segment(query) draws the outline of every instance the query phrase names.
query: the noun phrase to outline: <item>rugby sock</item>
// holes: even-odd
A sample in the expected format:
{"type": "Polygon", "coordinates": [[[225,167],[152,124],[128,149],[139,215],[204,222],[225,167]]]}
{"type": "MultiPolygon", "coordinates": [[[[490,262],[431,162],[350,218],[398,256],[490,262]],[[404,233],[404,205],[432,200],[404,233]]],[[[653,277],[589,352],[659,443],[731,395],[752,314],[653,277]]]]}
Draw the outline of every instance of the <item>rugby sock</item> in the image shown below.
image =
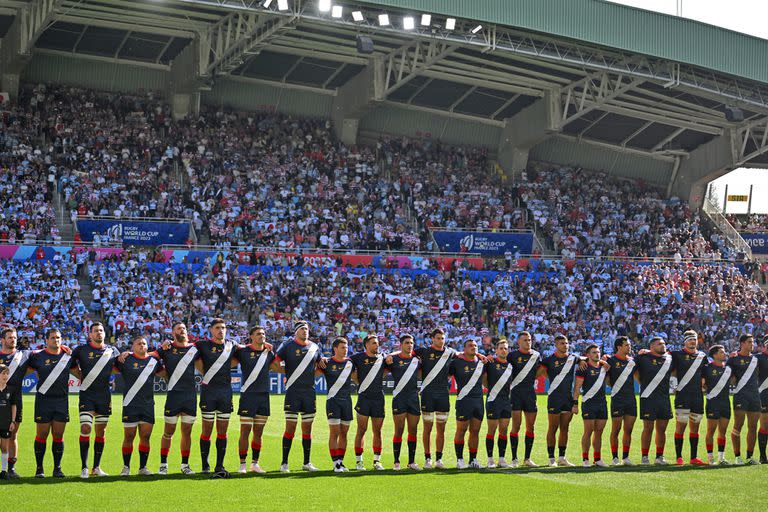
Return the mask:
{"type": "Polygon", "coordinates": [[[487,434],[486,437],[485,443],[486,447],[487,457],[490,458],[493,456],[494,442],[494,436],[490,434],[487,434]]]}
{"type": "Polygon", "coordinates": [[[8,471],[14,471],[14,467],[17,461],[17,458],[13,457],[9,457],[8,460],[8,471]]]}
{"type": "Polygon", "coordinates": [[[35,436],[34,445],[34,450],[36,461],[37,468],[37,472],[41,472],[43,467],[43,463],[46,449],[46,440],[35,436]]]}
{"type": "Polygon", "coordinates": [[[746,458],[749,459],[753,458],[753,451],[749,451],[749,449],[746,453],[746,458]]]}
{"type": "Polygon", "coordinates": [[[373,458],[374,462],[380,462],[381,452],[382,452],[382,448],[383,447],[374,445],[373,448],[374,456],[373,458]]]}
{"type": "Polygon", "coordinates": [[[252,455],[252,461],[254,462],[258,462],[260,457],[261,446],[261,442],[252,441],[251,443],[252,455]]]}
{"type": "Polygon", "coordinates": [[[216,468],[224,468],[224,461],[227,449],[227,434],[217,434],[216,443],[216,452],[217,450],[216,459],[216,468]]]}
{"type": "Polygon", "coordinates": [[[555,446],[549,446],[548,444],[547,448],[548,456],[550,459],[554,459],[555,457],[555,446]]]}
{"type": "Polygon", "coordinates": [[[132,445],[130,446],[123,446],[122,449],[123,460],[124,466],[130,466],[131,457],[133,452],[133,447],[132,445]]]}
{"type": "Polygon", "coordinates": [[[282,464],[288,464],[288,460],[291,449],[292,442],[294,435],[287,432],[285,432],[283,436],[282,445],[282,464]]]}
{"type": "Polygon", "coordinates": [[[713,456],[714,443],[706,443],[706,450],[709,457],[713,456]]]}
{"type": "Polygon", "coordinates": [[[696,459],[697,457],[698,451],[699,433],[689,433],[689,439],[691,450],[691,459],[696,459]]]}
{"type": "Polygon", "coordinates": [[[425,458],[425,460],[431,460],[431,453],[428,452],[424,452],[425,458]]]}
{"type": "Polygon", "coordinates": [[[558,455],[560,458],[564,458],[566,454],[566,446],[558,446],[558,455]]]}
{"type": "Polygon", "coordinates": [[[207,470],[210,468],[209,461],[209,454],[211,445],[210,436],[205,436],[201,435],[199,443],[200,447],[202,466],[203,470],[207,470]]]}
{"type": "Polygon", "coordinates": [[[509,437],[511,454],[513,460],[517,460],[518,447],[519,435],[518,433],[511,433],[509,437]]]}
{"type": "Polygon", "coordinates": [[[150,451],[150,445],[143,445],[139,442],[138,451],[139,451],[140,463],[139,468],[145,468],[147,463],[150,451]]]}
{"type": "Polygon", "coordinates": [[[167,464],[167,460],[169,453],[170,449],[169,448],[161,447],[160,450],[160,460],[161,464],[167,464]]]}
{"type": "Polygon", "coordinates": [[[611,444],[611,450],[612,456],[614,459],[618,458],[618,444],[611,444]]]}
{"type": "Polygon", "coordinates": [[[629,458],[630,448],[631,445],[628,443],[623,446],[622,456],[624,456],[621,458],[625,459],[629,458]]]}
{"type": "Polygon", "coordinates": [[[104,449],[105,443],[105,438],[103,437],[96,436],[94,440],[94,467],[100,467],[100,463],[104,449]]]}
{"type": "Polygon", "coordinates": [[[582,460],[586,462],[587,461],[589,460],[588,452],[582,452],[582,460]]]}
{"type": "Polygon", "coordinates": [[[642,457],[648,457],[649,453],[649,448],[641,448],[641,453],[642,457]]]}
{"type": "Polygon", "coordinates": [[[393,448],[394,462],[399,464],[400,460],[400,455],[402,444],[402,437],[393,437],[393,448]]]}
{"type": "Polygon", "coordinates": [[[727,439],[718,437],[717,439],[717,443],[719,460],[723,460],[725,455],[725,452],[726,440],[727,439]]]}
{"type": "Polygon", "coordinates": [[[441,451],[436,451],[436,460],[440,461],[442,460],[443,452],[441,451]]]}
{"type": "Polygon", "coordinates": [[[312,439],[311,435],[303,434],[302,437],[302,444],[304,460],[305,465],[310,463],[311,447],[312,439]]]}
{"type": "Polygon", "coordinates": [[[9,455],[8,453],[2,453],[2,455],[0,455],[0,459],[1,463],[0,468],[3,472],[7,471],[9,455]]]}
{"type": "Polygon", "coordinates": [[[535,436],[534,432],[526,432],[525,437],[525,458],[526,460],[530,459],[531,454],[535,436]]]}
{"type": "Polygon", "coordinates": [[[507,438],[506,436],[502,436],[500,435],[497,440],[498,444],[498,450],[500,459],[501,458],[505,457],[506,450],[507,444],[507,438]]]}
{"type": "Polygon", "coordinates": [[[364,451],[363,447],[357,446],[354,447],[354,448],[356,460],[358,463],[363,461],[363,455],[364,451]]]}
{"type": "Polygon", "coordinates": [[[470,463],[477,460],[477,449],[469,449],[469,459],[470,463]]]}
{"type": "Polygon", "coordinates": [[[88,466],[87,462],[90,442],[90,437],[81,435],[79,437],[79,442],[81,461],[81,469],[86,469],[88,466]]]}
{"type": "Polygon", "coordinates": [[[417,439],[415,435],[408,435],[407,443],[408,447],[408,464],[414,464],[415,460],[417,444],[417,439]]]}
{"type": "Polygon", "coordinates": [[[683,445],[684,441],[684,435],[682,434],[675,433],[674,436],[674,440],[676,455],[677,458],[682,458],[683,445]]]}
{"type": "Polygon", "coordinates": [[[191,452],[182,450],[181,452],[182,464],[187,465],[189,464],[189,461],[190,453],[191,452]]]}
{"type": "Polygon", "coordinates": [[[657,445],[656,448],[656,458],[663,457],[664,453],[664,447],[661,447],[657,445]]]}
{"type": "Polygon", "coordinates": [[[52,444],[52,451],[54,463],[54,468],[60,468],[61,464],[62,456],[63,456],[64,448],[63,438],[59,439],[54,438],[52,444]]]}
{"type": "Polygon", "coordinates": [[[601,452],[599,451],[594,451],[593,454],[593,458],[595,462],[600,461],[601,459],[601,452]]]}
{"type": "Polygon", "coordinates": [[[766,446],[768,443],[768,430],[766,430],[761,428],[758,433],[758,442],[761,460],[766,458],[766,446]]]}
{"type": "Polygon", "coordinates": [[[457,460],[459,459],[463,459],[464,441],[462,440],[455,440],[454,442],[454,446],[457,460]]]}

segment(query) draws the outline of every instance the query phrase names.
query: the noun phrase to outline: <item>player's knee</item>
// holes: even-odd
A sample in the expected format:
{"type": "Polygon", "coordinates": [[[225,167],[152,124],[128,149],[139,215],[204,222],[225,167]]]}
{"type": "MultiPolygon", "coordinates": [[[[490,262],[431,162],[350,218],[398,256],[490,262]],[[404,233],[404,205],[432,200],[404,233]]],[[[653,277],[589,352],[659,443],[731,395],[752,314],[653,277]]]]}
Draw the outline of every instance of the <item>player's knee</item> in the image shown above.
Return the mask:
{"type": "Polygon", "coordinates": [[[738,429],[734,427],[731,432],[732,436],[736,436],[736,437],[740,436],[741,432],[741,430],[739,427],[738,429]]]}
{"type": "Polygon", "coordinates": [[[79,416],[80,425],[81,429],[81,433],[86,435],[91,433],[92,428],[93,424],[93,416],[89,413],[81,413],[79,416]]]}
{"type": "Polygon", "coordinates": [[[164,432],[162,435],[162,439],[167,440],[172,440],[172,434],[164,432]]]}

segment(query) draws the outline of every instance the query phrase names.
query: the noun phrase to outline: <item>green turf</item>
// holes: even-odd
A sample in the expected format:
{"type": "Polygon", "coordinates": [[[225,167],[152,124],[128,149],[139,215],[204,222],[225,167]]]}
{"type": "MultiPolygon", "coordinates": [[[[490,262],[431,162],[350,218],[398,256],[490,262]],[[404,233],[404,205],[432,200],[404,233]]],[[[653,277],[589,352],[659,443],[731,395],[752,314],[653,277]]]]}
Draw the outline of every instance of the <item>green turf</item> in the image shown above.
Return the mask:
{"type": "MultiPolygon", "coordinates": [[[[266,476],[236,475],[230,480],[212,480],[202,474],[187,478],[177,473],[180,461],[178,439],[174,439],[168,464],[172,474],[165,477],[109,477],[80,481],[79,474],[78,424],[71,422],[65,436],[64,473],[72,476],[63,480],[29,478],[34,471],[34,424],[30,421],[34,397],[25,395],[25,417],[20,434],[19,481],[1,482],[3,503],[18,503],[30,510],[53,508],[57,510],[149,510],[182,506],[186,510],[239,510],[243,507],[276,510],[345,510],[365,507],[380,510],[511,509],[536,511],[586,507],[613,510],[761,510],[768,506],[766,494],[759,490],[768,474],[768,467],[664,468],[557,469],[509,470],[396,472],[353,472],[341,476],[330,471],[323,397],[318,397],[319,414],[314,429],[313,462],[324,471],[312,475],[301,472],[301,443],[297,435],[291,455],[292,474],[278,473],[283,427],[282,396],[272,396],[273,416],[266,427],[261,462],[269,472],[266,476]]],[[[121,451],[120,400],[113,399],[114,413],[109,426],[102,468],[113,476],[122,468],[121,451]]],[[[539,413],[533,459],[542,464],[546,462],[545,433],[547,415],[539,413]]],[[[164,396],[158,396],[156,408],[159,422],[154,431],[149,468],[157,471],[164,396]]],[[[581,418],[573,419],[568,456],[573,463],[580,462],[581,418]]],[[[233,420],[229,430],[228,468],[236,472],[238,465],[237,446],[238,422],[233,420]]],[[[385,422],[383,464],[392,467],[392,421],[390,416],[385,422]]],[[[452,416],[448,426],[444,461],[451,467],[455,464],[452,441],[455,423],[452,416]]],[[[200,469],[198,438],[200,419],[194,431],[191,462],[193,469],[200,469]]],[[[639,423],[635,429],[632,458],[639,463],[639,423]]],[[[347,466],[353,466],[354,425],[349,438],[347,466]]],[[[666,454],[670,460],[674,453],[671,424],[666,454]]],[[[372,459],[369,430],[365,459],[369,467],[372,459]]],[[[77,397],[70,398],[71,418],[76,419],[77,397]]],[[[481,462],[485,462],[484,425],[480,441],[481,462]]],[[[50,440],[46,457],[46,471],[51,474],[50,440]]],[[[420,435],[416,462],[423,463],[420,435]]],[[[606,431],[603,454],[610,456],[606,431]]],[[[132,471],[137,469],[138,453],[134,451],[132,471]]],[[[544,411],[545,397],[539,397],[539,408],[544,411]]],[[[402,458],[407,461],[407,447],[403,446],[402,458]]],[[[211,461],[215,461],[215,446],[211,449],[211,461]]],[[[728,458],[733,459],[729,439],[728,458]]],[[[705,455],[703,435],[700,450],[705,455]]]]}

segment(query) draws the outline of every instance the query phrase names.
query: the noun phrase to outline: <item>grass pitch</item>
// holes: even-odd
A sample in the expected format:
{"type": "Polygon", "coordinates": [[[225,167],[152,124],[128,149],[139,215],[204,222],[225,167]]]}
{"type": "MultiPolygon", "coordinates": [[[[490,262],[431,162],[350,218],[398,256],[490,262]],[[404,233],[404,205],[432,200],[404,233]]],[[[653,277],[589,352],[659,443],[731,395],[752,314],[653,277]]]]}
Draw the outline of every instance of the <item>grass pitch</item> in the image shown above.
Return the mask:
{"type": "MultiPolygon", "coordinates": [[[[283,429],[282,396],[272,396],[272,415],[264,432],[261,464],[268,475],[235,475],[229,480],[213,480],[204,475],[184,476],[178,473],[180,461],[178,436],[174,438],[169,459],[170,475],[164,477],[112,476],[81,481],[76,396],[70,396],[70,422],[65,437],[63,469],[68,479],[31,479],[35,467],[33,450],[34,424],[31,420],[35,396],[25,396],[25,418],[20,431],[20,455],[17,469],[23,478],[17,481],[1,481],[0,510],[112,510],[241,510],[246,509],[295,510],[480,510],[509,509],[527,511],[575,509],[708,511],[737,510],[766,510],[768,499],[764,489],[768,466],[696,468],[689,467],[579,468],[492,470],[401,471],[333,473],[327,445],[328,431],[324,415],[324,397],[318,396],[318,415],[314,428],[312,461],[324,471],[308,474],[301,471],[302,454],[300,436],[295,439],[291,455],[291,474],[278,473],[283,429]]],[[[102,467],[109,475],[117,475],[122,467],[120,446],[122,441],[121,401],[115,396],[102,467]]],[[[540,464],[547,463],[545,397],[540,397],[533,459],[540,464]]],[[[155,473],[158,465],[164,396],[158,396],[149,468],[155,473]]],[[[239,465],[237,450],[239,422],[234,414],[230,428],[226,467],[234,473],[239,465]]],[[[571,423],[568,458],[580,464],[582,423],[579,416],[571,423]]],[[[391,409],[388,404],[383,436],[384,442],[383,465],[392,468],[392,430],[391,409]]],[[[444,460],[450,468],[456,466],[452,440],[455,427],[453,411],[447,428],[444,460]]],[[[198,442],[200,426],[199,416],[193,434],[191,465],[197,471],[200,467],[198,442]]],[[[631,458],[639,463],[640,422],[635,426],[631,458]]],[[[674,459],[673,422],[669,424],[666,459],[674,459]]],[[[345,463],[354,467],[353,439],[355,427],[353,422],[345,463]]],[[[479,451],[481,463],[485,463],[485,425],[482,426],[479,451]]],[[[372,460],[370,427],[366,442],[365,462],[370,467],[372,460]]],[[[607,428],[603,440],[603,458],[610,459],[607,428]]],[[[49,438],[45,467],[48,476],[52,467],[49,438]]],[[[416,462],[424,464],[420,434],[416,462]]],[[[138,470],[138,454],[135,450],[132,461],[133,474],[138,470]]],[[[407,447],[404,442],[400,462],[407,462],[407,447]]],[[[729,438],[726,458],[734,460],[729,438]]],[[[706,455],[702,431],[700,456],[706,455]]],[[[211,449],[211,463],[215,462],[215,446],[211,449]]],[[[687,438],[683,456],[689,454],[687,438]]]]}

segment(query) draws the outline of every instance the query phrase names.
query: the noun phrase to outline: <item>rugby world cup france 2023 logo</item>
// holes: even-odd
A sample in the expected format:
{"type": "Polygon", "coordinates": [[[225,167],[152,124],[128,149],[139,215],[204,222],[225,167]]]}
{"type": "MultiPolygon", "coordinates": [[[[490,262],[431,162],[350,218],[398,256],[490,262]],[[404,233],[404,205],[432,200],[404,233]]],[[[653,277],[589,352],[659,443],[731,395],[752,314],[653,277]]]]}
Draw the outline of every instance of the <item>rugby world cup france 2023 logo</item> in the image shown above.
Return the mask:
{"type": "Polygon", "coordinates": [[[121,223],[117,223],[107,229],[106,234],[110,240],[122,239],[122,231],[123,231],[121,223]]]}
{"type": "Polygon", "coordinates": [[[474,236],[475,235],[471,234],[464,237],[460,240],[460,252],[467,252],[471,251],[474,245],[474,236]]]}

